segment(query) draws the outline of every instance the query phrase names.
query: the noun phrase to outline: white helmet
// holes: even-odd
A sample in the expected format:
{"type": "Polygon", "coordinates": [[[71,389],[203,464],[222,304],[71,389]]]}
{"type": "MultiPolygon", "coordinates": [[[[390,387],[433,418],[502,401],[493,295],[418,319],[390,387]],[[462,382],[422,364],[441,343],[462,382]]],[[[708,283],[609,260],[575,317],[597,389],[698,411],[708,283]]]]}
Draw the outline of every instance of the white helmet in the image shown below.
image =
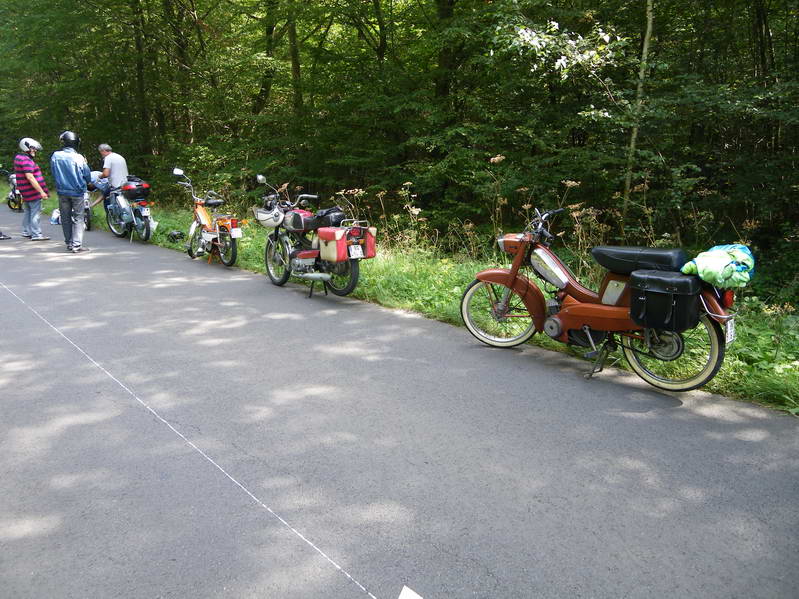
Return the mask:
{"type": "Polygon", "coordinates": [[[252,209],[256,219],[259,223],[265,227],[272,228],[278,227],[284,221],[284,212],[279,207],[275,206],[271,209],[269,209],[253,206],[252,209]]]}
{"type": "Polygon", "coordinates": [[[19,147],[23,152],[27,152],[30,150],[42,151],[42,146],[39,142],[34,139],[27,137],[21,139],[19,143],[19,147]]]}

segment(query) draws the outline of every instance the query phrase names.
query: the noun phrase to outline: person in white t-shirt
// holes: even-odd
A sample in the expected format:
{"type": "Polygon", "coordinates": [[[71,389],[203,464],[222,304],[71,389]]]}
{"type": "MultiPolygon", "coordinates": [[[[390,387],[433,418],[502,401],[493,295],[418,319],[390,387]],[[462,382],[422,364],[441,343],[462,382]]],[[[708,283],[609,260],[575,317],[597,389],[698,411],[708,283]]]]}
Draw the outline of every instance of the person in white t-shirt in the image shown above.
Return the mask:
{"type": "MultiPolygon", "coordinates": [[[[98,151],[104,160],[101,178],[107,178],[108,182],[107,188],[103,189],[104,205],[107,211],[111,189],[120,188],[126,183],[129,174],[126,162],[123,156],[113,152],[110,145],[103,143],[98,146],[98,151]]],[[[102,189],[99,185],[97,189],[102,189]]]]}

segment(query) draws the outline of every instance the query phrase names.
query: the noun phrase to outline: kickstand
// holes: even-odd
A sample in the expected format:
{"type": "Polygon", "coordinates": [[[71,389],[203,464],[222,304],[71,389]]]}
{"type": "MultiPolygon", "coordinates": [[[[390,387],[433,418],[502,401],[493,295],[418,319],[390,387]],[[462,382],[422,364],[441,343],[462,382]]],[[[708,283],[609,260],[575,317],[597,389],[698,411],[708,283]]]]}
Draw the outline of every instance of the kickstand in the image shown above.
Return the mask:
{"type": "Polygon", "coordinates": [[[589,352],[584,356],[588,358],[596,358],[592,366],[592,369],[583,376],[587,379],[591,379],[593,375],[602,372],[604,367],[605,362],[610,352],[615,350],[617,346],[613,338],[608,338],[602,345],[601,349],[589,352]]]}
{"type": "MultiPolygon", "coordinates": [[[[312,298],[313,294],[316,281],[312,280],[311,284],[308,298],[312,298]]],[[[326,297],[328,294],[327,285],[323,282],[323,289],[326,297]]]]}

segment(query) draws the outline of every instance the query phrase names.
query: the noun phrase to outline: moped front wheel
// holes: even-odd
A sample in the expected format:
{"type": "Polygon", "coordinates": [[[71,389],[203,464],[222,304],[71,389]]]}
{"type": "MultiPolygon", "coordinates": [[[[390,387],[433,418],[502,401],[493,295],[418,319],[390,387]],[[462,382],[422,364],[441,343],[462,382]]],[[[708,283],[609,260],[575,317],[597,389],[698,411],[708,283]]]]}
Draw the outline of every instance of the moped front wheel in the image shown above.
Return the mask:
{"type": "Polygon", "coordinates": [[[84,220],[85,230],[90,231],[92,230],[92,212],[90,206],[84,206],[84,220]]]}
{"type": "Polygon", "coordinates": [[[231,236],[231,234],[228,229],[224,227],[219,227],[217,242],[221,262],[228,267],[232,266],[235,264],[237,257],[237,240],[231,236]]]}
{"type": "Polygon", "coordinates": [[[114,236],[121,238],[126,236],[128,232],[128,225],[123,222],[117,221],[114,215],[110,209],[106,211],[106,218],[109,229],[114,236]]]}
{"type": "Polygon", "coordinates": [[[520,295],[514,290],[499,284],[476,280],[466,288],[461,301],[461,314],[465,324],[470,333],[483,343],[495,347],[513,347],[528,341],[536,331],[535,324],[520,295]]]}
{"type": "Polygon", "coordinates": [[[332,278],[325,283],[332,293],[339,296],[345,296],[352,292],[357,285],[359,278],[359,261],[356,259],[349,259],[332,265],[329,270],[332,278]]]}
{"type": "Polygon", "coordinates": [[[10,193],[7,199],[7,203],[10,210],[17,212],[22,212],[22,201],[20,197],[13,193],[10,193]]]}
{"type": "Polygon", "coordinates": [[[197,257],[203,253],[202,231],[202,227],[197,226],[188,242],[186,247],[188,256],[193,259],[197,257]]]}
{"type": "Polygon", "coordinates": [[[666,390],[680,392],[695,389],[704,385],[716,375],[723,362],[726,344],[723,330],[720,324],[705,314],[695,328],[679,333],[648,329],[635,336],[621,336],[622,350],[633,371],[650,385],[666,390]]]}
{"type": "Polygon", "coordinates": [[[284,285],[288,280],[291,274],[290,261],[290,254],[291,250],[287,241],[273,233],[267,236],[265,251],[265,265],[267,274],[273,284],[280,286],[284,285]]]}

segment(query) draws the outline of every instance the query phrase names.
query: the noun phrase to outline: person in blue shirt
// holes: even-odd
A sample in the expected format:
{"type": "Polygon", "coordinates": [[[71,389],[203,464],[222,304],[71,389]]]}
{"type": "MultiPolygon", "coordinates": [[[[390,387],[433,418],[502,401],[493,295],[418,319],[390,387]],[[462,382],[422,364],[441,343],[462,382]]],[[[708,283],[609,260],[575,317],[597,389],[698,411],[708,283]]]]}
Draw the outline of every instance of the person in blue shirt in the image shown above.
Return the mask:
{"type": "Polygon", "coordinates": [[[85,158],[77,151],[80,145],[80,137],[72,131],[64,131],[59,138],[62,145],[62,149],[53,153],[51,160],[51,172],[56,184],[56,188],[59,199],[59,207],[62,228],[68,252],[77,253],[89,251],[88,247],[82,246],[84,221],[84,195],[87,191],[87,185],[91,183],[91,172],[85,158]]]}

